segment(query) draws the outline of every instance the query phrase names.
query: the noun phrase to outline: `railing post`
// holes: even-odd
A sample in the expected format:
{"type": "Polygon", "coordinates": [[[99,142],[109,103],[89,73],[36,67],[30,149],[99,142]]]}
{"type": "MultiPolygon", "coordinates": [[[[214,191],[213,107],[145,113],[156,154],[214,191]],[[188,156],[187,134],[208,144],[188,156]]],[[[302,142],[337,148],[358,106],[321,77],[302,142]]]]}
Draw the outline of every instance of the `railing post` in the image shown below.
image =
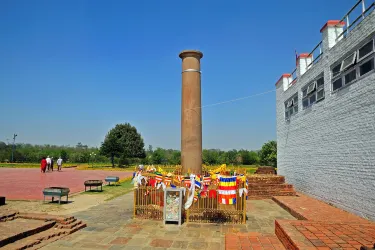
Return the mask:
{"type": "Polygon", "coordinates": [[[347,20],[346,25],[347,35],[348,35],[350,31],[349,30],[350,25],[349,20],[349,13],[346,17],[346,22],[347,20]]]}
{"type": "Polygon", "coordinates": [[[365,4],[365,0],[362,0],[362,19],[366,18],[365,17],[364,14],[366,10],[365,4]]]}
{"type": "Polygon", "coordinates": [[[322,53],[322,42],[320,42],[319,45],[319,55],[323,54],[322,53]]]}

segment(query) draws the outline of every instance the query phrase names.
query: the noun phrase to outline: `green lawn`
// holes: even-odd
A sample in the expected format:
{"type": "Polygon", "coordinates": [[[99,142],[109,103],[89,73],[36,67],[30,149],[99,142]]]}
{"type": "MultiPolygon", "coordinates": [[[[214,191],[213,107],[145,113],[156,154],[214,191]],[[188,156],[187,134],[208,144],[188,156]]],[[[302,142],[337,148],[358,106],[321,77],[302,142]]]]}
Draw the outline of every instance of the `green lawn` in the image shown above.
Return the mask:
{"type": "Polygon", "coordinates": [[[107,200],[110,200],[127,193],[132,191],[134,186],[129,179],[129,178],[125,181],[119,183],[121,184],[117,185],[114,185],[114,184],[103,186],[103,190],[101,193],[99,190],[99,192],[95,190],[95,187],[92,188],[92,191],[83,192],[82,195],[86,195],[99,194],[106,196],[108,196],[109,197],[105,199],[107,200]]]}

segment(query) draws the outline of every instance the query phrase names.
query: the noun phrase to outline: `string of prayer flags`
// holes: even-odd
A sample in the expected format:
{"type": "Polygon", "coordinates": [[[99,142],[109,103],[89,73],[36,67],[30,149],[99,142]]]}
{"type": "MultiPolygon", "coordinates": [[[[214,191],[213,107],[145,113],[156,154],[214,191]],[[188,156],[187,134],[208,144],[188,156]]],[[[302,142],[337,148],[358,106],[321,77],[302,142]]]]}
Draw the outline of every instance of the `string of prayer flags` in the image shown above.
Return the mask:
{"type": "Polygon", "coordinates": [[[165,185],[168,186],[171,184],[171,177],[165,177],[164,180],[165,185]]]}
{"type": "Polygon", "coordinates": [[[219,203],[222,204],[236,204],[236,197],[237,181],[237,177],[235,176],[233,177],[220,177],[220,181],[218,190],[219,196],[219,203]]]}
{"type": "Polygon", "coordinates": [[[161,182],[163,179],[163,175],[160,173],[156,173],[156,175],[155,179],[157,182],[161,182]]]}
{"type": "Polygon", "coordinates": [[[205,176],[204,175],[203,180],[204,185],[210,185],[211,183],[211,177],[209,176],[205,176]]]}

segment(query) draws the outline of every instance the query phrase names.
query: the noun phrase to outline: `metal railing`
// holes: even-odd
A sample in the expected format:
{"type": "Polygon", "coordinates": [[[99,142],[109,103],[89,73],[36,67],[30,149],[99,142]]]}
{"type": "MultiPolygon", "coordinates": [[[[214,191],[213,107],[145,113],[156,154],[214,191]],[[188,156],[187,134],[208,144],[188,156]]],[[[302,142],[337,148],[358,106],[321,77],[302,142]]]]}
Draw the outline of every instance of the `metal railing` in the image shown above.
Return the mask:
{"type": "Polygon", "coordinates": [[[309,54],[308,57],[312,56],[312,60],[311,63],[306,66],[306,70],[308,70],[311,66],[319,61],[323,53],[322,48],[322,41],[320,41],[309,54]],[[320,53],[317,53],[318,52],[320,53]]]}
{"type": "Polygon", "coordinates": [[[336,39],[336,41],[342,37],[346,37],[355,26],[357,25],[369,14],[370,10],[373,10],[375,6],[375,0],[372,0],[372,2],[367,8],[366,5],[365,0],[358,0],[356,4],[348,11],[340,21],[340,22],[337,26],[342,22],[346,22],[344,27],[345,27],[342,33],[340,33],[336,39]],[[357,15],[357,16],[351,23],[351,14],[353,15],[357,15]],[[360,7],[362,9],[359,9],[359,5],[360,7]]]}
{"type": "Polygon", "coordinates": [[[297,68],[296,68],[292,71],[291,76],[292,74],[292,80],[293,81],[289,82],[289,86],[293,85],[296,81],[297,79],[297,68]]]}

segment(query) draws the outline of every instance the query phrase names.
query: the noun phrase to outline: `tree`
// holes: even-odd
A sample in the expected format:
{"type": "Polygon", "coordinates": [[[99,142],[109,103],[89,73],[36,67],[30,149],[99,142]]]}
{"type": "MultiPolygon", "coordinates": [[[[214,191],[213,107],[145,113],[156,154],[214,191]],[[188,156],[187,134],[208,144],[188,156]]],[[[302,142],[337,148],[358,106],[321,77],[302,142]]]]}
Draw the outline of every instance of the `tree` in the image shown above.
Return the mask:
{"type": "Polygon", "coordinates": [[[152,156],[152,163],[155,164],[160,164],[165,163],[166,159],[166,157],[165,150],[161,148],[157,148],[157,149],[153,151],[152,156]]]}
{"type": "Polygon", "coordinates": [[[269,141],[263,145],[261,150],[260,153],[260,159],[262,164],[272,166],[276,168],[277,166],[277,142],[275,141],[269,141]]]}
{"type": "Polygon", "coordinates": [[[68,158],[68,154],[66,150],[62,150],[61,149],[60,156],[64,162],[67,162],[68,158]]]}
{"type": "Polygon", "coordinates": [[[102,144],[100,149],[100,153],[111,158],[111,163],[114,168],[114,157],[121,157],[122,159],[137,158],[145,158],[146,154],[145,155],[144,143],[143,139],[135,127],[130,125],[128,122],[124,124],[118,124],[112,129],[108,132],[103,143],[102,144]]]}

